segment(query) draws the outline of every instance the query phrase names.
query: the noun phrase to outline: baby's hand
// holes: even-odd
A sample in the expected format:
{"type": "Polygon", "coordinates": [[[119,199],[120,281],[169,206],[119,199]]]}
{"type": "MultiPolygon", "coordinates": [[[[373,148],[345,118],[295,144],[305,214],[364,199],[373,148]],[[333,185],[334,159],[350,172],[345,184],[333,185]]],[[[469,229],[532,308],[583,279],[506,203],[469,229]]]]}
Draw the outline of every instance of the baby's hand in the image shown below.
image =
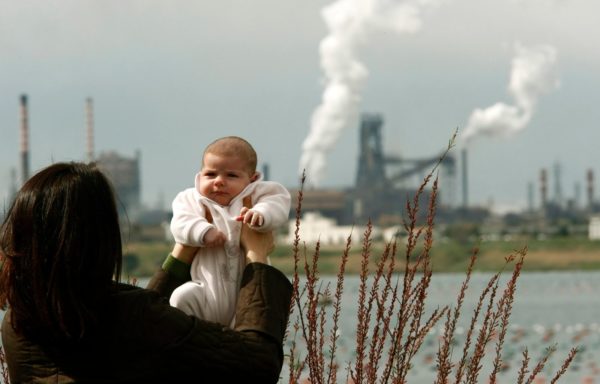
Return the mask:
{"type": "Polygon", "coordinates": [[[205,247],[216,247],[221,246],[226,242],[226,237],[224,233],[215,228],[211,228],[204,234],[203,242],[205,247]]]}
{"type": "Polygon", "coordinates": [[[261,227],[264,223],[264,219],[262,214],[256,211],[243,207],[241,210],[239,215],[236,220],[241,221],[246,224],[252,227],[261,227]]]}

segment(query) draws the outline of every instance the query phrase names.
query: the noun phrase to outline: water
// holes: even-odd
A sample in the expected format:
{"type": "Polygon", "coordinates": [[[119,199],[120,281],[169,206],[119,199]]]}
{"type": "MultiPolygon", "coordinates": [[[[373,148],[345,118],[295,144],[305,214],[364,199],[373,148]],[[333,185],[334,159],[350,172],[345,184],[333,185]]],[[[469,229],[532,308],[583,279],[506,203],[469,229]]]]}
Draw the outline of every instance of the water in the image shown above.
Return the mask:
{"type": "MultiPolygon", "coordinates": [[[[506,368],[498,377],[500,383],[515,383],[522,360],[522,351],[527,346],[531,360],[529,364],[531,370],[548,347],[556,345],[557,350],[547,363],[538,382],[550,382],[573,346],[578,346],[582,349],[566,374],[561,377],[559,383],[600,383],[600,272],[551,272],[547,273],[524,273],[519,279],[508,332],[504,342],[503,359],[506,363],[506,368]]],[[[356,315],[359,277],[349,276],[345,278],[345,290],[342,302],[339,349],[336,355],[338,366],[345,367],[353,359],[356,333],[356,315]]],[[[414,359],[408,382],[412,384],[433,383],[435,376],[435,358],[443,326],[443,320],[428,336],[414,359]]],[[[439,274],[433,275],[427,300],[427,315],[436,307],[455,304],[457,295],[464,278],[463,274],[439,274]]],[[[463,306],[462,314],[456,334],[457,342],[454,349],[452,362],[456,362],[462,354],[462,343],[478,298],[492,274],[477,273],[473,275],[463,306]]],[[[485,383],[489,374],[489,363],[485,364],[478,382],[485,383]]],[[[493,355],[495,344],[489,344],[486,350],[488,355],[493,355]]],[[[323,282],[330,282],[332,289],[336,286],[333,278],[322,278],[323,282]]],[[[346,370],[340,370],[337,377],[346,377],[346,370]]],[[[285,348],[287,354],[292,342],[288,340],[285,348]]],[[[287,379],[287,366],[282,376],[287,379]]],[[[501,282],[506,282],[507,275],[501,282]]],[[[502,290],[506,284],[501,284],[502,290]]]]}
{"type": "MultiPolygon", "coordinates": [[[[540,375],[546,379],[537,383],[549,382],[572,347],[579,346],[582,350],[567,372],[559,382],[569,384],[600,384],[600,272],[550,272],[546,273],[523,273],[519,279],[511,317],[510,328],[505,342],[503,359],[508,363],[508,369],[499,375],[499,384],[515,383],[523,348],[527,346],[531,357],[530,368],[534,365],[547,347],[556,344],[557,350],[540,375]]],[[[358,291],[358,276],[346,276],[337,357],[338,364],[343,368],[354,356],[354,342],[356,334],[356,314],[358,291]]],[[[433,383],[435,371],[435,356],[442,327],[440,323],[426,339],[422,347],[413,360],[413,367],[409,375],[409,384],[433,383]]],[[[437,273],[433,276],[427,300],[427,314],[437,307],[455,304],[457,294],[464,278],[464,274],[447,274],[437,273]]],[[[465,300],[457,334],[458,343],[454,348],[454,363],[463,349],[460,343],[464,337],[476,301],[492,274],[474,273],[465,300]]],[[[479,382],[485,383],[489,371],[484,366],[479,382]]],[[[322,277],[324,283],[330,282],[332,289],[335,285],[334,277],[322,277]]],[[[289,336],[284,349],[288,353],[291,341],[289,336]]],[[[345,371],[341,369],[338,378],[346,377],[345,371]]],[[[488,345],[488,355],[493,353],[493,345],[488,345]]],[[[281,376],[287,378],[287,364],[281,376]]],[[[141,280],[138,285],[145,286],[148,280],[141,280]]],[[[288,382],[282,378],[281,384],[288,382]]]]}

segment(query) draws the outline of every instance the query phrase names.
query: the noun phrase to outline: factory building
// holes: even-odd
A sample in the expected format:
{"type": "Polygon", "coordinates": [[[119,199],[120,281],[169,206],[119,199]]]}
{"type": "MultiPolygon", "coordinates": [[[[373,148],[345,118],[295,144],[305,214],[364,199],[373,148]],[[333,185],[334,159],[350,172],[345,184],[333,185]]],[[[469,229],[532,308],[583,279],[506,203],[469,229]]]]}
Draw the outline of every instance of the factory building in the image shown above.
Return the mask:
{"type": "MultiPolygon", "coordinates": [[[[446,183],[440,186],[441,198],[437,201],[452,195],[453,181],[455,177],[455,161],[450,153],[444,157],[438,156],[414,159],[384,154],[382,133],[383,117],[377,114],[362,114],[359,132],[359,152],[355,186],[344,190],[307,189],[303,192],[302,212],[318,211],[324,216],[335,220],[340,225],[362,224],[370,220],[376,225],[387,226],[398,224],[406,217],[406,200],[412,201],[425,175],[439,162],[446,183]]],[[[431,194],[430,185],[420,195],[419,206],[426,208],[431,194]]],[[[292,218],[296,211],[298,191],[292,191],[292,218]]],[[[420,213],[426,216],[426,210],[421,208],[420,213]]],[[[450,198],[444,199],[449,202],[450,198]]]]}
{"type": "MultiPolygon", "coordinates": [[[[323,217],[334,219],[338,225],[363,225],[370,219],[375,226],[386,227],[396,225],[406,219],[406,201],[412,201],[424,177],[435,167],[439,179],[436,218],[441,223],[462,222],[483,223],[490,215],[489,208],[469,206],[467,174],[468,169],[466,148],[460,152],[461,175],[457,175],[457,162],[453,153],[443,150],[434,156],[415,158],[385,153],[383,149],[384,138],[382,129],[384,120],[380,114],[362,114],[358,129],[359,141],[355,185],[342,189],[304,189],[302,197],[302,213],[319,212],[323,217]],[[462,182],[462,204],[455,199],[459,176],[462,182]]],[[[590,222],[595,229],[598,221],[589,218],[600,214],[600,206],[595,195],[595,177],[593,168],[586,170],[584,181],[576,183],[573,199],[565,196],[561,178],[561,166],[555,163],[552,174],[545,169],[540,170],[537,190],[534,182],[529,182],[527,190],[528,210],[517,215],[518,221],[537,228],[536,232],[544,232],[555,223],[565,219],[578,225],[590,222]]],[[[87,149],[85,154],[87,161],[95,161],[112,182],[118,198],[119,212],[131,222],[142,220],[140,156],[139,150],[132,158],[111,151],[95,155],[94,148],[93,100],[89,97],[85,103],[87,149]]],[[[7,203],[11,201],[16,191],[30,176],[29,122],[28,95],[21,95],[19,99],[20,109],[20,145],[18,165],[11,168],[7,203]]],[[[431,183],[422,191],[419,203],[421,215],[426,215],[431,191],[431,183]]],[[[299,194],[299,190],[290,190],[293,199],[290,217],[295,217],[299,194]]],[[[263,167],[264,179],[269,179],[268,164],[263,167]]],[[[388,148],[398,149],[401,145],[389,145],[388,148]]]]}
{"type": "Polygon", "coordinates": [[[135,156],[131,158],[123,156],[113,151],[101,153],[95,160],[99,168],[111,180],[118,200],[117,202],[120,215],[126,213],[130,220],[135,218],[139,215],[141,207],[140,165],[140,152],[136,151],[135,156]]]}
{"type": "Polygon", "coordinates": [[[117,199],[118,210],[121,217],[126,215],[129,221],[135,221],[139,216],[141,212],[141,179],[140,175],[141,155],[140,151],[136,151],[134,157],[126,157],[114,151],[104,152],[95,157],[94,144],[94,121],[93,100],[87,97],[85,104],[86,130],[86,156],[88,161],[96,163],[101,170],[110,180],[113,185],[117,199]]]}

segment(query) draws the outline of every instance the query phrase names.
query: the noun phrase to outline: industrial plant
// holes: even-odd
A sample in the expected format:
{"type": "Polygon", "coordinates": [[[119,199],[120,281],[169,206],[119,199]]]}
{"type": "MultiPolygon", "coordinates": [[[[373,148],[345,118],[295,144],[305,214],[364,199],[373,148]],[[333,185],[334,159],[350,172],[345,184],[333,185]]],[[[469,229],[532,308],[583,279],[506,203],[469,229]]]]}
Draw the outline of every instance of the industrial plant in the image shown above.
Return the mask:
{"type": "MultiPolygon", "coordinates": [[[[97,157],[94,153],[93,99],[87,98],[85,103],[87,150],[87,160],[96,162],[98,166],[109,178],[113,184],[117,196],[119,213],[123,217],[127,216],[129,220],[134,219],[141,213],[140,151],[136,151],[135,156],[131,157],[124,156],[112,151],[100,153],[97,157]]],[[[20,163],[20,180],[17,181],[16,173],[13,169],[11,173],[12,177],[10,189],[10,201],[15,195],[19,185],[21,185],[30,177],[29,124],[28,96],[23,94],[20,98],[20,149],[19,153],[20,163]]],[[[5,212],[0,212],[1,217],[5,212]]]]}
{"type": "MultiPolygon", "coordinates": [[[[528,208],[520,213],[511,213],[500,217],[493,215],[489,208],[469,204],[468,159],[467,149],[460,150],[460,162],[453,152],[443,150],[431,156],[420,158],[406,158],[385,154],[383,150],[383,117],[378,114],[362,114],[359,130],[359,152],[355,185],[345,189],[307,189],[303,191],[302,212],[318,212],[326,218],[333,219],[340,225],[365,224],[369,219],[374,224],[383,228],[401,224],[406,216],[406,203],[414,198],[425,176],[437,165],[439,181],[436,214],[436,222],[442,225],[450,225],[458,223],[469,223],[476,226],[478,235],[505,233],[514,233],[534,235],[573,234],[584,234],[591,230],[590,223],[600,221],[595,219],[600,207],[594,197],[594,173],[592,169],[586,170],[586,200],[582,203],[579,195],[580,187],[576,186],[576,196],[566,199],[562,193],[560,167],[555,163],[553,177],[553,197],[550,199],[548,169],[541,169],[537,191],[539,204],[535,205],[536,189],[532,182],[528,187],[528,208]]],[[[427,207],[431,191],[431,182],[421,194],[419,205],[423,208],[427,207]]],[[[292,191],[292,196],[297,197],[299,191],[292,191]]],[[[426,215],[426,209],[421,209],[422,216],[426,215]]]]}
{"type": "MultiPolygon", "coordinates": [[[[355,186],[342,190],[330,190],[310,189],[304,190],[302,207],[304,211],[317,211],[328,217],[336,219],[339,224],[365,223],[368,219],[379,225],[393,225],[402,221],[407,199],[414,197],[424,176],[439,162],[440,176],[445,185],[440,191],[440,206],[451,206],[454,199],[454,182],[456,175],[456,163],[453,154],[441,152],[433,156],[424,158],[404,158],[386,155],[383,150],[383,117],[378,114],[362,114],[359,130],[359,151],[355,186]]],[[[421,203],[426,207],[430,194],[429,189],[421,194],[421,203]]],[[[296,191],[292,191],[292,196],[297,196],[296,191]]]]}
{"type": "MultiPolygon", "coordinates": [[[[479,234],[516,232],[533,234],[584,233],[593,222],[600,226],[597,214],[600,210],[600,204],[595,200],[594,191],[595,176],[592,168],[585,171],[585,201],[581,202],[582,189],[578,184],[574,198],[565,198],[562,192],[560,166],[555,164],[551,178],[547,169],[540,169],[537,187],[532,183],[528,186],[528,208],[520,213],[513,213],[500,217],[492,214],[488,208],[469,204],[467,150],[461,149],[459,159],[453,151],[441,150],[437,153],[419,158],[410,158],[386,154],[383,149],[384,135],[384,119],[381,114],[362,114],[358,128],[359,144],[355,181],[355,185],[341,189],[323,189],[307,187],[303,192],[302,213],[315,213],[341,226],[365,224],[369,220],[375,225],[385,228],[401,225],[406,215],[406,202],[414,198],[425,176],[435,167],[439,180],[437,201],[436,222],[442,225],[451,225],[455,223],[470,223],[478,226],[479,234]],[[554,191],[550,199],[550,185],[554,191]],[[539,203],[534,205],[536,195],[539,203]]],[[[167,211],[145,210],[141,202],[141,152],[137,150],[133,156],[125,156],[113,151],[107,151],[96,155],[94,151],[94,124],[92,99],[87,99],[85,104],[87,160],[96,162],[113,183],[118,198],[120,214],[131,223],[142,225],[168,221],[171,213],[167,211]]],[[[20,180],[18,180],[16,168],[12,168],[10,192],[13,197],[19,185],[29,178],[29,135],[28,98],[23,94],[20,98],[20,180]]],[[[431,193],[431,183],[422,191],[419,203],[422,208],[427,206],[431,193]]],[[[291,218],[295,216],[298,191],[290,189],[293,198],[291,218]]],[[[268,164],[263,164],[263,172],[267,180],[269,171],[268,164]]]]}

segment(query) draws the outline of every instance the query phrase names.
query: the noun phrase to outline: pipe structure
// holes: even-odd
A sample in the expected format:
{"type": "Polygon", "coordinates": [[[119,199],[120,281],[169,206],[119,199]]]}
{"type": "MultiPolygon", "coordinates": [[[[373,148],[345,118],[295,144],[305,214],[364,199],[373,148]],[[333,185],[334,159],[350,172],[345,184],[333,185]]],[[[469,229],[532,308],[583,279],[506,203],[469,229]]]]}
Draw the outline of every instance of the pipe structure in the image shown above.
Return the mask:
{"type": "Polygon", "coordinates": [[[20,148],[21,166],[21,181],[23,185],[28,179],[29,177],[29,148],[28,105],[28,100],[27,95],[23,94],[20,98],[20,105],[21,119],[20,130],[21,144],[20,148]]]}

